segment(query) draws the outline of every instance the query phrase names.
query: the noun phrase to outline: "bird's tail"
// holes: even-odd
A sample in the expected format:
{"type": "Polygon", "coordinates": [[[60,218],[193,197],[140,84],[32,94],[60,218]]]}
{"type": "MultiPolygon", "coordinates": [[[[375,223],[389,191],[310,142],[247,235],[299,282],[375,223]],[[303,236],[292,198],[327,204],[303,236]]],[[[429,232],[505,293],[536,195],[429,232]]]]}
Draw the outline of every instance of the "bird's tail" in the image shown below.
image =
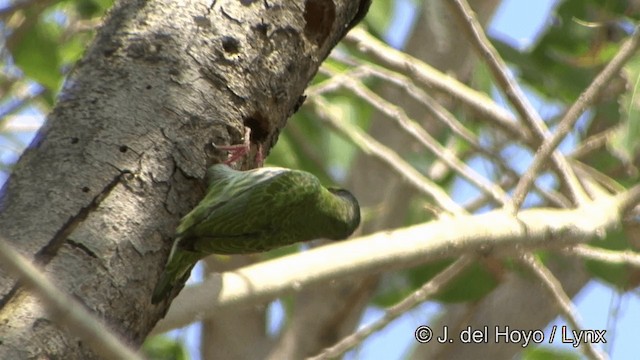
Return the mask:
{"type": "Polygon", "coordinates": [[[166,297],[173,287],[172,278],[173,280],[173,275],[171,274],[165,269],[162,273],[160,279],[157,284],[153,292],[151,303],[153,304],[157,304],[166,298],[166,297]]]}
{"type": "Polygon", "coordinates": [[[164,269],[156,286],[153,292],[152,299],[152,304],[157,304],[163,300],[178,286],[181,288],[189,277],[191,271],[195,264],[201,257],[193,253],[174,249],[171,254],[167,264],[164,269]]]}

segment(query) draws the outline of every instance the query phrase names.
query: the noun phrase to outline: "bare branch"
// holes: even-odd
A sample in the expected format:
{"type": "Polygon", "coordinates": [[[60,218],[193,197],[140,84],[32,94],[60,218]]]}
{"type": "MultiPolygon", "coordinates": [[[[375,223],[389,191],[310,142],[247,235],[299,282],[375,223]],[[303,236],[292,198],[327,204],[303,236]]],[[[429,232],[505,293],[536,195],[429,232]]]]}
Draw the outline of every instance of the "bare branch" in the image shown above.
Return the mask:
{"type": "Polygon", "coordinates": [[[587,245],[577,245],[568,248],[562,252],[572,256],[577,255],[585,259],[605,262],[611,264],[625,264],[640,268],[640,254],[632,251],[616,251],[599,248],[595,248],[587,245]]]}
{"type": "Polygon", "coordinates": [[[9,271],[15,274],[42,299],[53,317],[61,324],[65,326],[76,336],[86,341],[96,352],[106,358],[142,360],[139,355],[127,347],[123,341],[119,339],[103,324],[85,309],[84,305],[80,303],[60,290],[54,285],[34,266],[8,244],[6,240],[0,237],[0,264],[9,271]]]}
{"type": "Polygon", "coordinates": [[[367,154],[374,156],[387,164],[405,179],[419,191],[429,196],[444,210],[452,214],[462,214],[466,212],[457,204],[437,185],[421,174],[404,160],[396,153],[378,142],[360,129],[345,122],[337,119],[328,111],[330,105],[320,97],[316,96],[309,99],[311,103],[315,106],[316,115],[323,121],[328,124],[341,134],[349,138],[355,145],[359,147],[367,154]]]}
{"type": "Polygon", "coordinates": [[[551,209],[537,209],[525,210],[514,216],[502,210],[498,210],[483,214],[458,216],[390,231],[384,231],[347,241],[334,243],[311,250],[253,265],[234,271],[215,275],[196,286],[188,286],[179,294],[164,320],[158,323],[153,332],[157,333],[183,326],[197,319],[209,317],[227,306],[256,305],[291,291],[298,291],[304,286],[334,279],[375,273],[414,266],[418,264],[480,251],[511,252],[515,250],[538,249],[544,247],[555,248],[587,242],[605,235],[608,230],[620,225],[622,212],[630,193],[640,192],[639,186],[626,193],[615,197],[603,198],[576,209],[569,210],[551,209]]]}
{"type": "Polygon", "coordinates": [[[484,119],[511,136],[528,144],[533,140],[532,134],[520,125],[512,114],[497,105],[485,94],[472,89],[453,78],[443,74],[420,60],[392,48],[361,29],[356,28],[348,33],[345,40],[353,43],[361,51],[374,57],[388,67],[397,70],[427,87],[452,97],[476,113],[478,117],[484,119]]]}
{"type": "Polygon", "coordinates": [[[387,308],[383,316],[379,319],[344,338],[333,346],[324,350],[321,354],[310,358],[315,360],[336,358],[353,348],[357,346],[369,336],[375,332],[383,328],[396,318],[407,312],[439,292],[445,286],[452,281],[455,277],[459,275],[472,263],[473,259],[472,255],[465,255],[449,266],[417,290],[397,304],[391,307],[387,308]]]}
{"type": "MultiPolygon", "coordinates": [[[[469,39],[472,45],[485,61],[503,92],[515,108],[538,141],[542,142],[550,134],[543,120],[527,99],[522,90],[509,74],[506,64],[486,36],[466,0],[454,0],[447,3],[458,20],[459,24],[469,39]]],[[[588,199],[575,175],[564,157],[559,152],[552,155],[553,164],[559,172],[559,176],[570,191],[574,202],[581,205],[588,199]]],[[[518,206],[511,205],[507,208],[511,211],[516,211],[518,206]]]]}
{"type": "MultiPolygon", "coordinates": [[[[369,76],[373,76],[389,82],[403,89],[414,99],[424,106],[435,119],[441,122],[470,145],[475,151],[489,159],[503,170],[510,177],[497,186],[504,188],[517,184],[514,179],[519,175],[501,157],[482,146],[475,135],[461,124],[452,114],[432,97],[419,88],[409,79],[403,75],[387,69],[382,68],[374,64],[362,63],[342,57],[334,56],[336,60],[357,67],[338,76],[334,76],[308,89],[308,93],[323,94],[332,91],[336,91],[342,84],[343,75],[354,80],[363,80],[369,76]]],[[[568,207],[572,204],[559,193],[552,193],[534,184],[535,191],[549,202],[560,207],[568,207]]],[[[474,203],[484,205],[490,200],[482,194],[480,199],[474,203]]],[[[326,69],[326,65],[322,70],[329,75],[334,73],[326,69]]],[[[384,111],[393,114],[393,109],[384,111]]]]}
{"type": "MultiPolygon", "coordinates": [[[[391,103],[353,79],[347,74],[338,74],[331,72],[334,79],[345,87],[350,90],[362,99],[394,121],[404,131],[415,139],[442,161],[457,172],[462,177],[474,185],[482,192],[489,195],[498,203],[503,205],[508,203],[509,199],[506,193],[498,186],[487,180],[466,164],[459,159],[449,150],[444,147],[435,139],[421,126],[414,120],[409,117],[403,109],[391,103]]],[[[309,91],[310,95],[314,93],[309,91]]]]}
{"type": "Polygon", "coordinates": [[[538,150],[532,163],[516,187],[513,198],[513,205],[516,210],[522,203],[533,183],[539,171],[545,163],[547,159],[573,127],[579,117],[593,102],[614,76],[618,74],[623,65],[635,54],[640,44],[640,26],[635,28],[635,32],[621,47],[616,55],[596,77],[590,85],[583,92],[572,106],[568,110],[558,125],[555,133],[551,136],[546,138],[538,150]]]}
{"type": "MultiPolygon", "coordinates": [[[[572,328],[577,331],[582,331],[584,327],[580,324],[579,315],[568,295],[564,291],[558,279],[538,260],[530,253],[525,253],[522,257],[521,263],[525,265],[540,279],[554,299],[564,317],[572,328]]],[[[580,344],[580,348],[589,359],[605,359],[608,358],[593,347],[592,343],[588,341],[580,344]]]]}

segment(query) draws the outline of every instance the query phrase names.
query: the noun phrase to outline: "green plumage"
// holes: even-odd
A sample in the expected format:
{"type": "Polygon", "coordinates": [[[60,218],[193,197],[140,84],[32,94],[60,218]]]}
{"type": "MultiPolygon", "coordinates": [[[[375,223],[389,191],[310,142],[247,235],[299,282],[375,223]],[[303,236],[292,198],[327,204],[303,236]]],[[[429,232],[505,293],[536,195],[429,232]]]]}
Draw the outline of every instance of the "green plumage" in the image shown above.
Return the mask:
{"type": "Polygon", "coordinates": [[[157,304],[177,285],[184,282],[197,261],[211,254],[241,254],[261,252],[303,241],[319,238],[344,239],[353,233],[360,221],[360,212],[358,202],[352,194],[342,189],[324,188],[315,176],[307,172],[280,168],[261,168],[248,171],[236,171],[223,164],[217,164],[208,169],[209,188],[206,196],[192,211],[183,218],[177,228],[175,240],[167,264],[153,293],[152,302],[157,304]]]}

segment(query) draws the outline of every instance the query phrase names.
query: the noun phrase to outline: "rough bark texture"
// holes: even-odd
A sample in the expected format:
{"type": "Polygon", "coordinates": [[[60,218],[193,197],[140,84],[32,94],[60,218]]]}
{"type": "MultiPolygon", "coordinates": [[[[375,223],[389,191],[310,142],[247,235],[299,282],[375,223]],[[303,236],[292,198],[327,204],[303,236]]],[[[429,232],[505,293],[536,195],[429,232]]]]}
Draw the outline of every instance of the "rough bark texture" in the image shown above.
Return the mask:
{"type": "MultiPolygon", "coordinates": [[[[210,144],[241,143],[244,126],[250,127],[253,153],[260,143],[267,152],[298,103],[306,85],[359,10],[359,2],[343,0],[219,1],[212,2],[178,1],[119,1],[111,11],[95,40],[69,80],[47,122],[18,163],[0,198],[0,226],[4,235],[23,254],[35,260],[60,288],[73,295],[136,347],[165,312],[168,302],[156,307],[150,305],[151,292],[167,256],[177,221],[200,199],[206,166],[223,158],[210,144]]],[[[0,269],[0,359],[44,358],[87,359],[100,357],[75,338],[57,327],[47,314],[42,302],[0,269]]],[[[251,166],[251,158],[244,166],[251,166]]]]}

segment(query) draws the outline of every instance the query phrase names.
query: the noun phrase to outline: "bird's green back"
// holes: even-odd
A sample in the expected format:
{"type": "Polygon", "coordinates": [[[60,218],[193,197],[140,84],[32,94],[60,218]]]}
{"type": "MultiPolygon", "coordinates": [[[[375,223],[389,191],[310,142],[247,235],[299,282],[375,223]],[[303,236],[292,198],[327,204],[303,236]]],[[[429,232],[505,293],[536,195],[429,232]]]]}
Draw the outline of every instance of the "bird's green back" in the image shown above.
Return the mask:
{"type": "Polygon", "coordinates": [[[240,172],[222,164],[211,166],[208,171],[209,187],[206,195],[198,205],[182,219],[176,231],[176,237],[168,261],[152,296],[152,303],[159,303],[170,290],[185,281],[191,269],[198,260],[210,254],[236,254],[262,252],[298,242],[324,237],[332,239],[344,239],[352,233],[360,222],[359,206],[354,196],[344,190],[324,188],[316,177],[307,172],[278,168],[263,168],[240,172]]]}
{"type": "Polygon", "coordinates": [[[184,218],[177,230],[177,236],[182,238],[180,248],[205,254],[212,253],[248,253],[268,250],[321,236],[322,230],[316,226],[322,216],[317,209],[317,197],[324,195],[325,190],[316,177],[306,172],[275,168],[265,168],[241,172],[221,167],[219,169],[213,168],[210,174],[212,178],[209,190],[206,196],[196,208],[184,218]]]}

